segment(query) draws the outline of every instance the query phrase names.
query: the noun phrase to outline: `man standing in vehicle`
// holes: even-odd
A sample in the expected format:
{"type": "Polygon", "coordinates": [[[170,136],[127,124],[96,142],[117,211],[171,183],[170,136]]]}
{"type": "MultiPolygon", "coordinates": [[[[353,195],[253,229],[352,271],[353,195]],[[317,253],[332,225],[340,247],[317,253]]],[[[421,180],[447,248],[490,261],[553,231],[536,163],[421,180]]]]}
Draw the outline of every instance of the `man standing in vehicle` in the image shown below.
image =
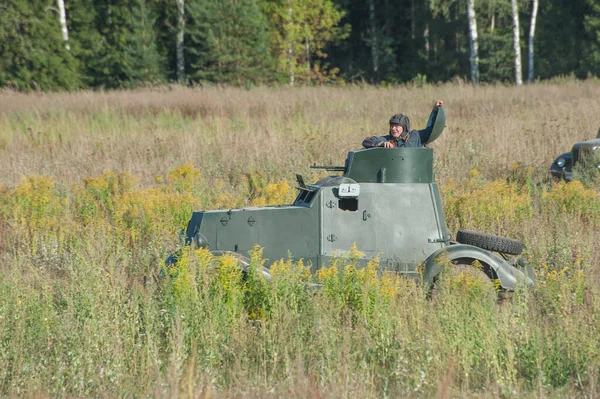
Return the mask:
{"type": "Polygon", "coordinates": [[[391,117],[389,122],[390,126],[389,134],[385,136],[374,136],[365,138],[362,144],[365,148],[383,147],[384,148],[407,147],[422,147],[423,143],[427,143],[431,134],[434,125],[436,120],[439,108],[443,106],[443,100],[437,100],[430,115],[426,129],[410,131],[410,120],[406,115],[400,114],[396,114],[391,117]]]}

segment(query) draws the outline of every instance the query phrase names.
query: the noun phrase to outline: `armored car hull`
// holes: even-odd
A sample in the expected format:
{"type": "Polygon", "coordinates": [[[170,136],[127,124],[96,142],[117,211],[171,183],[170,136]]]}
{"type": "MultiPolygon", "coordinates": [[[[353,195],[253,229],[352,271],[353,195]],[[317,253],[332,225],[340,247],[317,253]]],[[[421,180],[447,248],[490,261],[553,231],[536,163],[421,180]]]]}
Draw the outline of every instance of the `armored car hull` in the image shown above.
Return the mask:
{"type": "MultiPolygon", "coordinates": [[[[185,232],[185,244],[208,249],[217,253],[232,252],[244,255],[256,244],[263,246],[263,256],[270,262],[288,258],[301,259],[315,271],[328,265],[333,257],[344,256],[354,245],[363,256],[360,261],[363,265],[375,257],[379,258],[381,267],[408,276],[422,276],[432,285],[445,261],[466,266],[478,261],[489,278],[497,280],[504,290],[513,290],[520,281],[527,285],[533,285],[533,273],[521,262],[511,261],[505,253],[499,256],[489,251],[510,252],[515,256],[523,249],[519,242],[518,251],[511,250],[502,237],[470,233],[462,243],[452,241],[445,222],[440,194],[433,172],[433,150],[429,148],[373,148],[349,152],[344,166],[322,168],[343,172],[338,176],[329,176],[307,186],[298,175],[299,191],[294,203],[288,205],[194,212],[185,232]]],[[[431,137],[438,137],[445,121],[444,111],[440,109],[434,131],[431,137]]],[[[170,257],[166,262],[175,262],[177,257],[170,257]]]]}

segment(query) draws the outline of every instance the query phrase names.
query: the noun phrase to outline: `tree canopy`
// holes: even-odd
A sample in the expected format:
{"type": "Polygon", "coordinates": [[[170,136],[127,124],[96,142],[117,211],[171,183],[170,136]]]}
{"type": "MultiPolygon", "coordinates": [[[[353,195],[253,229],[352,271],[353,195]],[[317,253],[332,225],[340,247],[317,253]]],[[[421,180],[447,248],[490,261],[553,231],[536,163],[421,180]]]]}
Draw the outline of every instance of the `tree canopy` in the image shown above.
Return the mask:
{"type": "MultiPolygon", "coordinates": [[[[314,84],[350,82],[365,82],[379,84],[411,82],[443,82],[457,79],[471,81],[468,0],[184,0],[184,24],[178,25],[177,2],[166,0],[64,0],[69,37],[67,44],[62,36],[56,0],[4,0],[0,5],[0,86],[24,90],[53,90],[82,88],[125,88],[175,81],[177,74],[177,32],[183,30],[185,82],[192,84],[314,84]]],[[[546,79],[566,74],[582,78],[600,75],[600,0],[547,0],[540,2],[534,40],[535,79],[546,79]]],[[[511,0],[475,0],[476,26],[478,41],[478,81],[482,83],[511,82],[515,79],[511,0]]],[[[526,54],[532,13],[532,0],[518,0],[521,53],[526,54]]],[[[523,70],[528,71],[527,57],[522,57],[523,70]]]]}

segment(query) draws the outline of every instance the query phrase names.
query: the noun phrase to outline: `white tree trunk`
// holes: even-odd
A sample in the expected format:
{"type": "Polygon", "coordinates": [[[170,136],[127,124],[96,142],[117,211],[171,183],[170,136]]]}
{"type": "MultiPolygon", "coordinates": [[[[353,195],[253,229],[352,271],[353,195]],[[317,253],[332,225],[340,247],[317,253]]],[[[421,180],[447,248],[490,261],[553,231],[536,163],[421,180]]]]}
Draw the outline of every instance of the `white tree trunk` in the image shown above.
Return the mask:
{"type": "Polygon", "coordinates": [[[416,27],[415,8],[415,0],[411,0],[410,4],[411,12],[411,39],[414,41],[416,37],[416,27]]]}
{"type": "Polygon", "coordinates": [[[68,34],[68,30],[66,20],[66,13],[64,4],[64,0],[57,0],[57,4],[59,12],[59,16],[62,33],[63,40],[65,41],[65,46],[67,50],[70,50],[70,46],[68,42],[69,39],[68,34]]]}
{"type": "Polygon", "coordinates": [[[528,54],[529,55],[528,60],[528,83],[532,83],[534,76],[534,43],[535,29],[537,14],[538,10],[539,0],[533,0],[533,8],[531,17],[529,37],[528,54]]]}
{"type": "Polygon", "coordinates": [[[429,60],[430,56],[430,45],[429,28],[429,24],[426,24],[423,32],[424,44],[426,59],[429,60]]]}
{"type": "Polygon", "coordinates": [[[295,86],[295,71],[294,48],[294,44],[292,34],[293,36],[293,12],[292,3],[290,0],[288,3],[288,37],[289,41],[288,54],[289,69],[290,77],[290,86],[295,86]]]}
{"type": "Polygon", "coordinates": [[[491,13],[490,28],[490,32],[494,32],[495,28],[496,18],[496,11],[495,2],[492,2],[492,6],[490,11],[491,13]]]}
{"type": "Polygon", "coordinates": [[[178,13],[176,44],[177,73],[177,79],[179,83],[183,83],[185,79],[184,47],[184,41],[185,19],[184,20],[185,12],[185,0],[176,0],[178,13]]]}
{"type": "Polygon", "coordinates": [[[373,72],[377,73],[379,66],[378,57],[376,24],[375,5],[375,0],[369,0],[369,16],[371,40],[371,52],[373,67],[373,72]]]}
{"type": "Polygon", "coordinates": [[[518,9],[517,0],[511,0],[513,21],[513,41],[515,56],[514,65],[515,63],[515,82],[518,86],[522,85],[522,77],[521,56],[520,45],[519,24],[518,9]]]}
{"type": "Polygon", "coordinates": [[[479,60],[478,59],[478,39],[476,18],[475,7],[475,0],[468,0],[468,16],[469,32],[470,54],[471,76],[471,80],[473,84],[477,84],[479,76],[478,67],[479,60]]]}

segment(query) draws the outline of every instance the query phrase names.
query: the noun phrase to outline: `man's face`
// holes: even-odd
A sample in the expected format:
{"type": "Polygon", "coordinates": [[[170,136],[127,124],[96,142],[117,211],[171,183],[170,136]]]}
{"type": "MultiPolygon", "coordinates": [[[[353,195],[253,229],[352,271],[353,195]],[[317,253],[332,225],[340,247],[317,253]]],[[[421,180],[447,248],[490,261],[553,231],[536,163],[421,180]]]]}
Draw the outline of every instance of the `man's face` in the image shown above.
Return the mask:
{"type": "Polygon", "coordinates": [[[398,139],[403,132],[403,126],[395,124],[391,124],[393,125],[390,125],[390,132],[391,136],[395,139],[398,139]]]}

